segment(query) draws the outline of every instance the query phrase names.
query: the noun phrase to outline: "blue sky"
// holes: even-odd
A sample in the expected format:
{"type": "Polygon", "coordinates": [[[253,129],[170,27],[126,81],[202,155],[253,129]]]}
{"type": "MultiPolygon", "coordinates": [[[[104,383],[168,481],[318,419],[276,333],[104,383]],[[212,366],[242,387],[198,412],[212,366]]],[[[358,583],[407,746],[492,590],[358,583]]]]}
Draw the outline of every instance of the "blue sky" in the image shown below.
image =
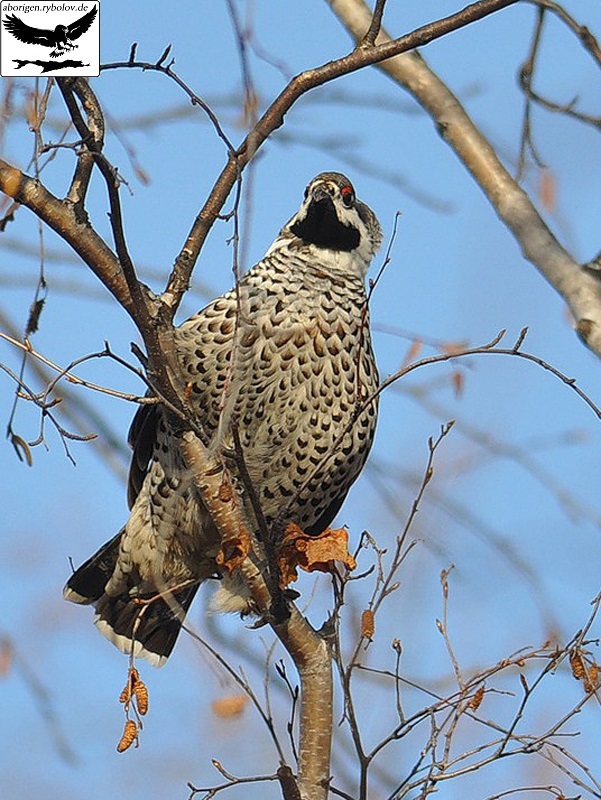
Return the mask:
{"type": "MultiPolygon", "coordinates": [[[[600,582],[599,422],[577,396],[547,372],[514,358],[484,355],[461,364],[462,392],[454,393],[453,365],[423,368],[384,395],[372,462],[351,493],[339,517],[355,542],[364,528],[389,549],[404,523],[427,457],[427,442],[449,418],[458,422],[437,453],[436,472],[411,534],[419,541],[403,569],[400,588],[384,611],[369,663],[390,665],[389,640],[403,639],[407,673],[445,687],[450,670],[434,621],[441,614],[440,570],[451,566],[451,622],[458,654],[468,672],[526,645],[566,641],[585,623],[600,582]],[[527,581],[515,566],[518,559],[531,574],[527,581]]],[[[209,759],[217,758],[235,774],[271,773],[278,764],[268,737],[251,708],[233,722],[214,717],[209,704],[232,689],[189,637],[181,642],[165,670],[142,669],[151,691],[151,707],[140,750],[116,755],[123,715],[117,699],[126,674],[126,660],[94,631],[89,611],[64,604],[60,593],[72,559],[78,564],[119,528],[127,516],[123,478],[101,459],[100,443],[72,443],[73,467],[54,431],[48,430],[47,449],[37,447],[32,469],[18,462],[8,441],[1,443],[0,629],[17,647],[18,661],[1,684],[3,745],[0,751],[0,794],[7,797],[88,798],[186,798],[186,781],[207,785],[219,781],[209,759]],[[22,661],[47,690],[51,710],[77,761],[63,760],[20,665],[22,661]]],[[[374,342],[382,377],[399,369],[412,341],[384,330],[412,332],[422,341],[485,343],[506,328],[508,344],[528,325],[525,348],[574,378],[596,403],[601,403],[599,361],[578,342],[562,302],[529,263],[420,109],[376,70],[366,70],[303,98],[255,162],[243,230],[246,267],[259,259],[298,204],[308,179],[326,168],[346,172],[380,219],[388,242],[397,210],[401,212],[392,259],[373,297],[374,342]]],[[[111,119],[121,124],[121,141],[110,134],[106,151],[130,184],[122,193],[129,249],[153,288],[160,289],[195,215],[225,160],[225,151],[199,109],[192,109],[176,86],[160,75],[131,70],[106,73],[92,83],[111,119]],[[140,184],[123,140],[150,181],[140,184]],[[141,114],[157,118],[141,127],[134,123],[141,114]],[[170,122],[158,118],[165,109],[175,112],[170,122]]],[[[152,61],[171,43],[177,72],[216,110],[233,142],[241,141],[240,65],[226,3],[103,0],[101,10],[101,61],[124,60],[136,40],[140,59],[152,61]]],[[[528,51],[534,8],[521,4],[423,49],[423,54],[457,94],[513,172],[516,164],[523,107],[515,76],[528,51]]],[[[52,233],[46,233],[48,298],[34,344],[59,365],[103,348],[105,339],[124,358],[137,337],[130,322],[52,233]],[[65,284],[77,284],[77,296],[64,292],[65,284]]],[[[601,148],[598,133],[575,122],[537,111],[532,122],[535,141],[557,189],[557,204],[546,220],[576,258],[586,260],[598,253],[598,171],[601,148]]],[[[255,41],[292,75],[348,52],[349,39],[323,2],[308,0],[302,5],[260,0],[253,4],[255,41]]],[[[541,55],[538,88],[563,103],[577,96],[585,111],[598,109],[601,89],[592,61],[556,21],[550,21],[541,55]]],[[[40,261],[6,246],[0,252],[0,306],[20,328],[24,326],[40,261]]],[[[216,223],[198,265],[187,313],[231,285],[231,226],[216,223]]],[[[234,620],[210,620],[209,638],[222,630],[234,669],[241,663],[261,691],[262,673],[246,652],[263,653],[262,637],[234,620]]],[[[397,34],[457,9],[460,3],[390,3],[385,22],[397,34]]],[[[522,763],[467,784],[444,786],[443,797],[483,796],[495,786],[535,780],[522,763]]],[[[79,370],[82,377],[126,391],[141,391],[133,376],[110,362],[95,360],[79,370]]],[[[286,83],[281,71],[251,53],[251,70],[262,108],[286,83]]],[[[104,414],[112,429],[124,442],[133,406],[76,390],[104,414]]],[[[34,145],[25,125],[15,120],[7,131],[2,155],[25,169],[34,145]]],[[[553,701],[577,702],[579,686],[558,673],[536,711],[553,701]]],[[[23,208],[4,235],[37,247],[39,229],[23,208]]],[[[56,194],[67,190],[72,155],[65,150],[44,173],[56,194]]],[[[578,751],[585,761],[596,757],[593,716],[580,715],[578,751]]],[[[20,403],[14,427],[25,440],[36,439],[40,420],[35,410],[20,403]]],[[[574,0],[565,6],[599,36],[598,3],[574,0]]],[[[97,181],[91,191],[91,219],[108,236],[104,191],[97,181]]],[[[361,707],[367,737],[376,740],[383,724],[372,702],[361,707]]],[[[14,386],[0,375],[0,420],[8,420],[14,386]]],[[[524,183],[536,200],[542,172],[531,164],[524,183]]],[[[49,112],[47,139],[59,136],[50,124],[63,113],[56,91],[49,112]]],[[[23,104],[35,81],[22,78],[15,87],[14,105],[23,104]]],[[[370,592],[367,584],[355,588],[348,623],[370,592]]],[[[0,342],[0,359],[14,369],[19,363],[14,351],[0,342]]],[[[318,590],[312,618],[319,623],[327,591],[318,590]]],[[[200,601],[191,617],[202,632],[207,626],[200,601]]],[[[274,688],[275,707],[287,715],[286,698],[274,688]]],[[[334,764],[343,772],[349,759],[342,753],[334,764]]]]}

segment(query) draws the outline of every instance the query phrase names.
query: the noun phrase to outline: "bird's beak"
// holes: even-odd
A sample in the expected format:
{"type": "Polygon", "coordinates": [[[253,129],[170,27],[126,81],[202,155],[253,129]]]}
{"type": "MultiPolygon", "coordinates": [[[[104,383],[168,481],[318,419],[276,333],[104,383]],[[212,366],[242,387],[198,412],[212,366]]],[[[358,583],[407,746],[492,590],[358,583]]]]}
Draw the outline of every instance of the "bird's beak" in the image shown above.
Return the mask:
{"type": "Polygon", "coordinates": [[[310,195],[310,204],[316,203],[319,204],[323,203],[323,201],[327,201],[328,203],[332,203],[332,198],[326,187],[323,183],[321,183],[312,188],[310,195]]]}

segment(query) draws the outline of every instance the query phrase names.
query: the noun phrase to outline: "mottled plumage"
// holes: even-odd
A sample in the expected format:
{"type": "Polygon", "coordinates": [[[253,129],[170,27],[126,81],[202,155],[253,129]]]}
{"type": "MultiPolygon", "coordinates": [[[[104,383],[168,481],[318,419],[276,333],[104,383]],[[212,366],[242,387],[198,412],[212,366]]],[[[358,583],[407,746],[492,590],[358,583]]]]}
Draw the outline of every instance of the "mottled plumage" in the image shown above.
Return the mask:
{"type": "MultiPolygon", "coordinates": [[[[291,521],[311,534],[318,534],[330,524],[366,460],[375,432],[377,405],[374,401],[355,419],[357,408],[377,388],[378,378],[370,340],[365,288],[366,271],[381,242],[381,229],[373,212],[356,198],[348,178],[338,173],[321,173],[309,184],[300,210],[286,224],[264,258],[242,278],[237,288],[215,300],[176,329],[176,345],[190,399],[215,448],[232,449],[232,423],[237,427],[247,469],[268,524],[277,538],[291,521]]],[[[220,539],[186,468],[167,412],[158,405],[144,405],[138,410],[129,433],[133,454],[129,485],[130,517],[123,530],[72,575],[64,591],[68,600],[95,604],[98,628],[123,651],[139,654],[160,666],[169,654],[199,583],[218,572],[214,562],[220,539]],[[147,599],[169,589],[165,598],[143,606],[133,598],[147,599]]],[[[215,604],[223,610],[242,610],[247,602],[226,579],[215,604]]],[[[249,519],[253,519],[250,502],[245,498],[249,519]]]]}

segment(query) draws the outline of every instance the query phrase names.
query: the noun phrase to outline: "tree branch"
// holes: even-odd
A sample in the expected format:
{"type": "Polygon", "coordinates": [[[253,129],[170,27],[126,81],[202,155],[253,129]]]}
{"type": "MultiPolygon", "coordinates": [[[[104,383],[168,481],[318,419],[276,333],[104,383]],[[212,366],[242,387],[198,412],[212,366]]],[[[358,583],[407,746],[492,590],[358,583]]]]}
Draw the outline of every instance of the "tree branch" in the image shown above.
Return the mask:
{"type": "MultiPolygon", "coordinates": [[[[517,2],[519,0],[484,0],[468,6],[461,11],[432,23],[427,24],[395,40],[387,39],[376,46],[365,43],[346,56],[306,71],[294,77],[264,113],[236,151],[231,153],[207,200],[197,216],[182,249],[176,259],[164,297],[165,303],[170,306],[173,316],[189,284],[191,275],[200,251],[209,232],[240,174],[269,136],[283,124],[285,115],[299,98],[311,90],[335,79],[421,46],[517,2]]],[[[364,6],[367,15],[361,20],[361,33],[356,37],[359,42],[372,23],[372,13],[364,6]]]]}
{"type": "MultiPolygon", "coordinates": [[[[116,169],[102,153],[103,140],[97,133],[104,130],[104,119],[102,110],[87,81],[81,78],[58,78],[57,82],[74,125],[82,139],[83,144],[95,162],[106,184],[110,208],[110,221],[119,263],[132,300],[131,314],[143,338],[149,358],[148,371],[152,382],[157,384],[158,394],[166,398],[169,404],[186,415],[190,421],[195,419],[187,401],[179,364],[175,351],[173,336],[172,319],[164,314],[165,307],[139,279],[127,246],[119,193],[119,177],[116,169]],[[83,118],[76,101],[76,95],[88,115],[89,125],[83,118]]],[[[83,205],[78,211],[83,212],[83,205]]]]}
{"type": "MultiPolygon", "coordinates": [[[[430,68],[417,52],[406,52],[380,64],[379,68],[413,96],[432,118],[445,142],[450,146],[482,189],[493,208],[514,236],[525,258],[530,261],[565,300],[574,316],[576,331],[591,350],[601,357],[601,282],[591,274],[565,250],[545,223],[530,199],[504,167],[493,148],[473,122],[451,91],[430,68]]],[[[326,0],[353,38],[359,43],[371,20],[371,11],[363,0],[326,0]]],[[[378,40],[388,47],[395,43],[383,29],[378,40]]],[[[473,5],[488,8],[485,2],[473,5]]],[[[544,7],[551,8],[551,4],[544,2],[544,7]]]]}
{"type": "MultiPolygon", "coordinates": [[[[294,605],[290,603],[290,616],[284,621],[271,621],[272,628],[292,658],[298,671],[301,688],[299,763],[298,784],[303,800],[325,800],[328,792],[333,714],[332,704],[333,686],[330,648],[322,636],[314,630],[294,605]]],[[[185,432],[181,441],[181,448],[188,466],[193,472],[196,485],[202,493],[203,500],[221,536],[223,549],[240,540],[248,530],[240,500],[236,493],[223,491],[228,479],[226,470],[218,457],[210,452],[192,432],[185,432]]],[[[236,567],[251,593],[257,610],[269,620],[273,599],[262,571],[257,564],[264,562],[260,545],[255,540],[251,551],[241,558],[236,567]]]]}
{"type": "Polygon", "coordinates": [[[48,191],[42,184],[0,158],[0,190],[19,203],[26,206],[40,219],[64,239],[92,270],[127,312],[134,318],[134,310],[130,293],[118,260],[115,254],[106,243],[87,222],[82,222],[75,213],[72,204],[61,200],[48,191]]]}

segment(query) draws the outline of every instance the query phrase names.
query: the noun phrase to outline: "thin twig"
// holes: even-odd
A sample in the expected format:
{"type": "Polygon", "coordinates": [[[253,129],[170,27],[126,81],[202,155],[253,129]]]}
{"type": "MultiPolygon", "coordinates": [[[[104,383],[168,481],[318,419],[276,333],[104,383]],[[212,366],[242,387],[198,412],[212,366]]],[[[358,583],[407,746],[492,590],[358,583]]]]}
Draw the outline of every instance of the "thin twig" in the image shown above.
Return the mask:
{"type": "Polygon", "coordinates": [[[137,44],[133,44],[129,59],[125,61],[102,64],[99,70],[104,71],[127,68],[140,69],[144,71],[156,71],[165,75],[175,82],[189,98],[193,106],[198,106],[203,110],[213,126],[218,136],[226,146],[228,153],[233,153],[235,148],[225,133],[217,117],[208,104],[197,94],[186,83],[172,68],[173,61],[164,66],[167,51],[155,62],[148,62],[135,60],[137,44]]]}
{"type": "Polygon", "coordinates": [[[21,342],[0,331],[0,338],[6,341],[15,347],[29,354],[58,374],[43,393],[35,396],[43,396],[47,395],[56,388],[56,384],[63,378],[76,385],[101,393],[131,402],[142,404],[152,404],[158,402],[156,397],[141,396],[137,394],[127,393],[96,384],[81,378],[72,372],[75,367],[90,360],[108,357],[132,372],[151,388],[149,383],[143,372],[111,351],[107,342],[104,350],[86,355],[74,360],[66,367],[61,367],[34,349],[29,340],[21,342]]]}
{"type": "Polygon", "coordinates": [[[376,0],[371,22],[369,27],[363,38],[357,47],[373,47],[381,28],[384,10],[386,4],[386,0],[376,0]]]}
{"type": "Polygon", "coordinates": [[[377,46],[357,48],[348,55],[302,73],[291,80],[260,118],[239,147],[229,155],[228,160],[192,226],[185,243],[176,259],[170,280],[165,292],[171,299],[171,313],[174,314],[190,282],[190,278],[199,254],[208,233],[218,216],[230,192],[243,170],[262,145],[284,122],[285,115],[299,98],[311,90],[344,75],[350,74],[372,64],[376,64],[430,42],[513,4],[519,0],[481,0],[452,15],[425,25],[400,38],[377,46]]]}
{"type": "Polygon", "coordinates": [[[548,10],[557,16],[577,37],[585,49],[597,63],[601,67],[601,48],[597,40],[586,26],[579,24],[576,19],[569,14],[565,7],[551,0],[527,0],[527,2],[548,10]]]}
{"type": "Polygon", "coordinates": [[[532,137],[531,120],[531,90],[537,58],[540,47],[545,16],[545,8],[539,8],[528,56],[526,60],[522,65],[519,72],[519,82],[525,96],[522,128],[516,180],[520,182],[524,175],[526,164],[526,152],[529,150],[538,166],[543,167],[542,162],[536,151],[532,137]]]}
{"type": "Polygon", "coordinates": [[[184,622],[183,629],[210,654],[240,687],[249,698],[255,707],[264,723],[270,735],[281,763],[285,763],[285,757],[274,726],[273,720],[263,708],[249,682],[247,678],[243,674],[239,674],[219,652],[214,648],[194,629],[184,622]]]}

